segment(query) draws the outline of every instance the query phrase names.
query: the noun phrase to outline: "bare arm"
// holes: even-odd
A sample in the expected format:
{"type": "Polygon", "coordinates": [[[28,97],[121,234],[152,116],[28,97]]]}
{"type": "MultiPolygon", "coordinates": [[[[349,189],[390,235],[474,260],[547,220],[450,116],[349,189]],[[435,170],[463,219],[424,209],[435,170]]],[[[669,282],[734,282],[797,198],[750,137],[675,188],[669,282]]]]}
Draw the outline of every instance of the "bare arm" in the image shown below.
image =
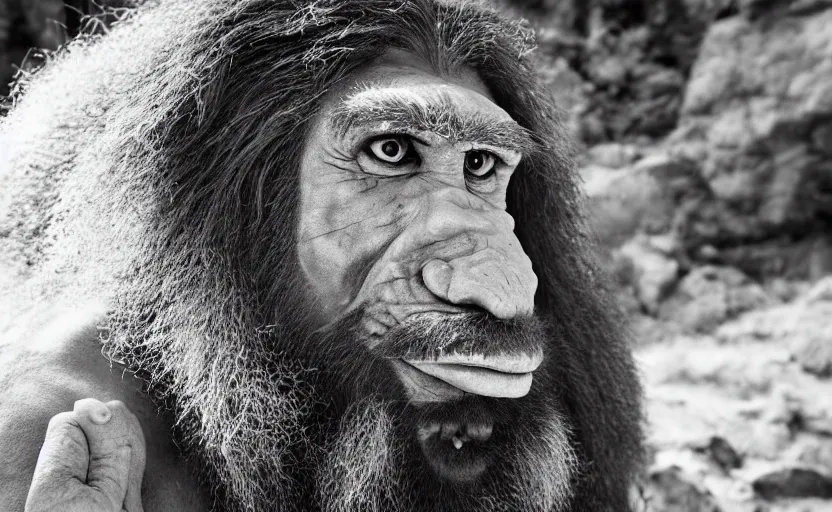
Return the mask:
{"type": "Polygon", "coordinates": [[[27,326],[28,338],[14,343],[0,343],[0,461],[0,508],[14,512],[23,511],[50,421],[57,416],[52,426],[63,425],[64,432],[76,436],[80,431],[66,428],[80,424],[67,413],[74,411],[76,401],[92,397],[102,402],[121,401],[133,413],[146,442],[147,472],[143,481],[142,495],[146,512],[208,510],[205,493],[173,444],[169,420],[140,392],[141,383],[130,375],[111,367],[101,354],[95,317],[79,323],[77,311],[70,315],[76,328],[53,315],[49,320],[27,326]]]}

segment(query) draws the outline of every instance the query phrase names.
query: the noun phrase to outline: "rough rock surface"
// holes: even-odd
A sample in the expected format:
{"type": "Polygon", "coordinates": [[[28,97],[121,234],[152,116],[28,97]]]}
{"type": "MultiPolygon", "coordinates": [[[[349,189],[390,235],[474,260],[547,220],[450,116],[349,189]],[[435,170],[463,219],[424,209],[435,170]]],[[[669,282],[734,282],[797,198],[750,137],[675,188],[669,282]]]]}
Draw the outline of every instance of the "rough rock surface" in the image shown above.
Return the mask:
{"type": "Polygon", "coordinates": [[[601,0],[554,2],[529,0],[544,16],[539,23],[547,80],[569,116],[569,126],[587,147],[581,169],[596,232],[618,292],[620,308],[631,318],[637,353],[645,381],[652,463],[636,499],[640,511],[832,512],[832,0],[601,0]]]}
{"type": "Polygon", "coordinates": [[[677,484],[657,487],[653,476],[671,471],[691,489],[696,489],[697,508],[666,508],[657,504],[651,510],[711,510],[711,500],[723,511],[769,510],[814,511],[832,510],[832,380],[820,373],[807,371],[801,355],[807,344],[817,343],[827,350],[832,344],[832,301],[810,301],[808,292],[789,303],[751,310],[721,324],[712,335],[677,336],[665,343],[642,347],[637,353],[647,389],[650,446],[655,452],[649,489],[660,495],[659,504],[680,493],[677,484]]]}

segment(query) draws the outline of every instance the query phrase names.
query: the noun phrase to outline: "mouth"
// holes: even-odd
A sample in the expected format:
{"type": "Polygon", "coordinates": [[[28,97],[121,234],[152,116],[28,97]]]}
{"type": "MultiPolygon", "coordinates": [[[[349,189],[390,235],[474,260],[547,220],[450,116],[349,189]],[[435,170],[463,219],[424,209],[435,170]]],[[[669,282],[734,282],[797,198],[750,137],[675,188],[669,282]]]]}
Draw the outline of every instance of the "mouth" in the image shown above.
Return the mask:
{"type": "Polygon", "coordinates": [[[436,380],[460,392],[496,398],[519,398],[528,394],[533,380],[533,373],[543,361],[542,350],[531,353],[488,355],[476,354],[470,355],[455,353],[441,355],[433,359],[401,359],[407,365],[429,379],[421,378],[418,374],[408,371],[411,380],[421,380],[422,388],[433,386],[447,394],[447,387],[436,386],[436,380]]]}
{"type": "Polygon", "coordinates": [[[475,421],[437,421],[420,423],[417,428],[417,435],[424,454],[431,467],[440,478],[462,484],[472,483],[481,476],[492,462],[493,452],[488,444],[493,432],[493,421],[489,419],[480,419],[475,421]]]}

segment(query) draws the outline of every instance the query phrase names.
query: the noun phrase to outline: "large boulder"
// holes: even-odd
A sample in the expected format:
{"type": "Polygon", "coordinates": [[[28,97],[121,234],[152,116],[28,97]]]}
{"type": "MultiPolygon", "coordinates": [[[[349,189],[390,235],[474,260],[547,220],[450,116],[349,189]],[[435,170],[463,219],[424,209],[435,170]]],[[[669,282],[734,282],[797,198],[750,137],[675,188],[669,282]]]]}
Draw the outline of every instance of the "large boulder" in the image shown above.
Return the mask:
{"type": "MultiPolygon", "coordinates": [[[[738,313],[768,303],[754,282],[766,284],[781,278],[814,281],[832,273],[832,1],[735,1],[704,14],[702,2],[686,1],[686,11],[700,13],[695,25],[702,28],[702,43],[689,64],[676,66],[683,71],[690,70],[676,128],[664,140],[606,143],[589,148],[582,170],[596,233],[607,253],[610,269],[643,312],[683,326],[683,331],[709,332],[738,313]],[[713,268],[735,269],[752,280],[726,289],[721,277],[713,278],[713,268]],[[676,293],[671,292],[677,275],[683,279],[676,293]],[[654,247],[653,240],[660,241],[663,247],[654,247]]],[[[600,63],[594,71],[585,73],[589,82],[612,84],[633,73],[600,63]]],[[[820,349],[812,342],[802,352],[808,361],[820,349]]],[[[827,373],[824,365],[813,371],[827,373]]],[[[618,66],[630,66],[625,58],[618,66]]]]}
{"type": "Polygon", "coordinates": [[[669,152],[698,161],[719,214],[708,220],[713,224],[710,235],[701,241],[718,246],[725,261],[753,275],[789,274],[793,277],[817,279],[832,270],[832,74],[832,9],[797,9],[797,3],[780,2],[780,15],[752,19],[761,2],[746,2],[749,16],[734,16],[714,23],[707,33],[687,85],[678,128],[668,139],[669,152]]]}

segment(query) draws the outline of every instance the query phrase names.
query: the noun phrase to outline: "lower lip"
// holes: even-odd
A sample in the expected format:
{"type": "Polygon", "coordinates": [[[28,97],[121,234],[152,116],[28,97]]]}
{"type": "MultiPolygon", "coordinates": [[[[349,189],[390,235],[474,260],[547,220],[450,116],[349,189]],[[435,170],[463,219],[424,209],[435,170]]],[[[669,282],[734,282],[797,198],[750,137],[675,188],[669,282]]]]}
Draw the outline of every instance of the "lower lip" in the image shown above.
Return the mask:
{"type": "Polygon", "coordinates": [[[499,398],[520,398],[529,393],[533,377],[532,373],[506,373],[482,367],[443,363],[403,360],[408,364],[422,372],[446,383],[462,391],[473,394],[499,398]]]}

